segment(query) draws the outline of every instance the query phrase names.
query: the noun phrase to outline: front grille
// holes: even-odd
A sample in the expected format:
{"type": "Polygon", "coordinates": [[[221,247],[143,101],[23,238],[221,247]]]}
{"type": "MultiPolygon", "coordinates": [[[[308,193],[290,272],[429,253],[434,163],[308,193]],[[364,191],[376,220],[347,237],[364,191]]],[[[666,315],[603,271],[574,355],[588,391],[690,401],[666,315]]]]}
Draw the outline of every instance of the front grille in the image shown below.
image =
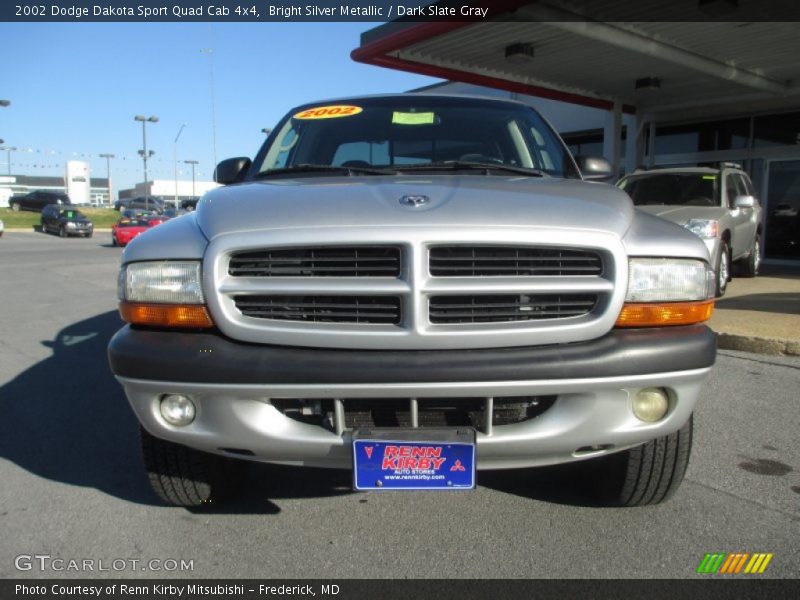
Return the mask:
{"type": "Polygon", "coordinates": [[[588,294],[505,294],[503,295],[471,295],[435,296],[430,298],[429,307],[429,317],[432,324],[441,324],[508,322],[559,319],[586,315],[593,310],[597,302],[597,296],[588,294]]]}
{"type": "Polygon", "coordinates": [[[297,295],[240,295],[233,298],[235,306],[244,316],[253,318],[288,321],[344,323],[386,324],[399,324],[401,317],[401,302],[399,297],[387,296],[345,296],[297,295]]]}
{"type": "MultiPolygon", "coordinates": [[[[485,431],[492,426],[501,426],[522,422],[538,417],[554,405],[557,396],[494,397],[489,404],[486,398],[421,398],[417,400],[415,409],[410,399],[381,398],[371,399],[341,399],[344,422],[340,424],[340,430],[374,427],[388,427],[409,428],[413,427],[412,411],[416,411],[417,427],[424,428],[457,427],[466,426],[485,431]],[[491,424],[487,420],[487,406],[491,406],[491,424]]],[[[337,431],[335,400],[327,399],[272,399],[271,403],[282,413],[295,420],[324,427],[333,431],[337,431]]]]}
{"type": "Polygon", "coordinates": [[[515,246],[439,246],[430,249],[429,260],[430,275],[437,277],[503,276],[507,277],[524,276],[576,276],[581,275],[600,276],[604,270],[600,255],[595,252],[585,250],[515,246]]]}
{"type": "Polygon", "coordinates": [[[236,277],[396,277],[400,275],[401,255],[399,247],[367,246],[355,246],[351,247],[322,247],[279,249],[266,249],[236,253],[231,256],[228,268],[229,275],[236,277]]]}

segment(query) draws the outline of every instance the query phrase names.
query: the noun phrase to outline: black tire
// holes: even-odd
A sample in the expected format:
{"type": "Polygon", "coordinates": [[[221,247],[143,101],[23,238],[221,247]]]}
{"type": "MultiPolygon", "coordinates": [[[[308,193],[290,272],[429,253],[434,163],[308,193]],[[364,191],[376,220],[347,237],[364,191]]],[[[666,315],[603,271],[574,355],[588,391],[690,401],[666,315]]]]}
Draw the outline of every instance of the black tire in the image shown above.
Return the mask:
{"type": "Polygon", "coordinates": [[[65,238],[67,237],[67,233],[65,228],[63,227],[65,226],[60,226],[62,227],[59,227],[58,233],[61,238],[65,238]]]}
{"type": "Polygon", "coordinates": [[[11,209],[15,212],[19,212],[21,208],[19,204],[20,203],[12,203],[11,205],[11,209]]]}
{"type": "Polygon", "coordinates": [[[84,236],[87,238],[91,238],[93,237],[93,233],[89,233],[84,236]]]}
{"type": "Polygon", "coordinates": [[[113,247],[117,247],[118,245],[118,243],[116,238],[112,233],[112,245],[113,247]]]}
{"type": "Polygon", "coordinates": [[[677,432],[651,441],[629,450],[591,461],[587,466],[593,469],[592,474],[598,499],[607,505],[632,507],[658,504],[672,496],[681,484],[690,458],[694,418],[690,417],[686,424],[677,432]]]}
{"type": "Polygon", "coordinates": [[[159,498],[169,505],[187,507],[207,506],[231,497],[240,486],[246,474],[247,463],[240,461],[206,453],[154,437],[140,426],[140,435],[142,456],[151,487],[159,498]]]}
{"type": "Polygon", "coordinates": [[[715,294],[716,297],[722,297],[726,291],[728,282],[731,277],[731,269],[730,250],[728,242],[722,241],[720,251],[716,261],[715,270],[716,287],[715,294]]]}
{"type": "Polygon", "coordinates": [[[757,233],[752,248],[748,257],[740,261],[739,266],[739,276],[747,278],[752,278],[757,276],[759,272],[761,257],[760,234],[757,233]]]}

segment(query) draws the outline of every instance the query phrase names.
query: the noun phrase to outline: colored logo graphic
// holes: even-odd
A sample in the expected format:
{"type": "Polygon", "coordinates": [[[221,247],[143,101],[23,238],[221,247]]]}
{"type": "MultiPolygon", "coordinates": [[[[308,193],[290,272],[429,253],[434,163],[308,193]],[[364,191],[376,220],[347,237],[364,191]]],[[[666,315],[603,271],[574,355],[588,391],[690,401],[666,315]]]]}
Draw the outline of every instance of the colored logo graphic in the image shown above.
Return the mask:
{"type": "Polygon", "coordinates": [[[706,553],[696,572],[699,574],[760,574],[764,572],[773,557],[773,553],[706,553]]]}

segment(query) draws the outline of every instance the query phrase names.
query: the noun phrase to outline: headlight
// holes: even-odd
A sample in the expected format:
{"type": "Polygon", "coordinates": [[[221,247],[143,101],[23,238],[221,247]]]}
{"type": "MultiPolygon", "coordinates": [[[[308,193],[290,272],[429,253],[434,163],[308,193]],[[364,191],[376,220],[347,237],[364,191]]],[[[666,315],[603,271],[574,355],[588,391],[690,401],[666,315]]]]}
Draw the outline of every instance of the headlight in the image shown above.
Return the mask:
{"type": "Polygon", "coordinates": [[[701,238],[708,239],[718,237],[719,234],[718,221],[714,220],[696,219],[691,219],[683,226],[687,229],[701,238]]]}
{"type": "Polygon", "coordinates": [[[121,268],[118,283],[118,296],[121,301],[156,303],[183,304],[204,304],[204,299],[201,283],[200,262],[149,262],[131,263],[121,268]]]}
{"type": "Polygon", "coordinates": [[[70,221],[66,223],[66,228],[69,229],[75,229],[76,225],[76,223],[70,221]]]}
{"type": "Polygon", "coordinates": [[[707,263],[699,260],[683,259],[659,259],[642,258],[630,260],[628,288],[626,302],[671,302],[704,300],[714,295],[709,293],[709,281],[713,281],[713,275],[707,263]]]}
{"type": "Polygon", "coordinates": [[[626,300],[616,322],[616,327],[643,327],[689,325],[703,322],[709,319],[713,311],[714,279],[713,272],[705,261],[690,259],[660,259],[638,258],[629,260],[629,278],[626,300]]]}
{"type": "Polygon", "coordinates": [[[119,273],[118,284],[118,296],[120,300],[120,313],[123,319],[132,324],[158,327],[203,328],[213,327],[213,322],[205,306],[201,282],[201,266],[199,262],[191,261],[131,263],[122,267],[119,273]]]}

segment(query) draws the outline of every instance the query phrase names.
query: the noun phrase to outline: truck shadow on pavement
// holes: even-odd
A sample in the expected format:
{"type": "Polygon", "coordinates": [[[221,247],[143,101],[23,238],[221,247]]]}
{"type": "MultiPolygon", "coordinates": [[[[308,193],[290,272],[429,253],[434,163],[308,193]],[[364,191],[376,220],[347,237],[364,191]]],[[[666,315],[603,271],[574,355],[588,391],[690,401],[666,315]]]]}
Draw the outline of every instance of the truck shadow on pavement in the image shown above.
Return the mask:
{"type": "MultiPolygon", "coordinates": [[[[138,425],[122,389],[111,374],[106,357],[107,343],[122,324],[116,311],[110,311],[63,328],[53,341],[42,341],[54,354],[18,375],[0,388],[0,456],[37,476],[72,486],[91,487],[116,498],[144,505],[163,506],[149,487],[139,454],[138,425]]],[[[251,464],[246,482],[237,497],[220,506],[214,506],[196,511],[227,514],[278,514],[281,508],[269,500],[331,497],[351,494],[351,473],[347,470],[316,469],[259,464],[251,464]]],[[[535,469],[498,472],[479,472],[478,486],[549,502],[590,506],[577,487],[571,471],[560,469],[535,469]]]]}
{"type": "Polygon", "coordinates": [[[744,310],[780,314],[800,314],[800,294],[796,293],[764,293],[762,294],[752,294],[741,296],[734,296],[724,297],[716,301],[716,307],[722,309],[744,310]]]}

